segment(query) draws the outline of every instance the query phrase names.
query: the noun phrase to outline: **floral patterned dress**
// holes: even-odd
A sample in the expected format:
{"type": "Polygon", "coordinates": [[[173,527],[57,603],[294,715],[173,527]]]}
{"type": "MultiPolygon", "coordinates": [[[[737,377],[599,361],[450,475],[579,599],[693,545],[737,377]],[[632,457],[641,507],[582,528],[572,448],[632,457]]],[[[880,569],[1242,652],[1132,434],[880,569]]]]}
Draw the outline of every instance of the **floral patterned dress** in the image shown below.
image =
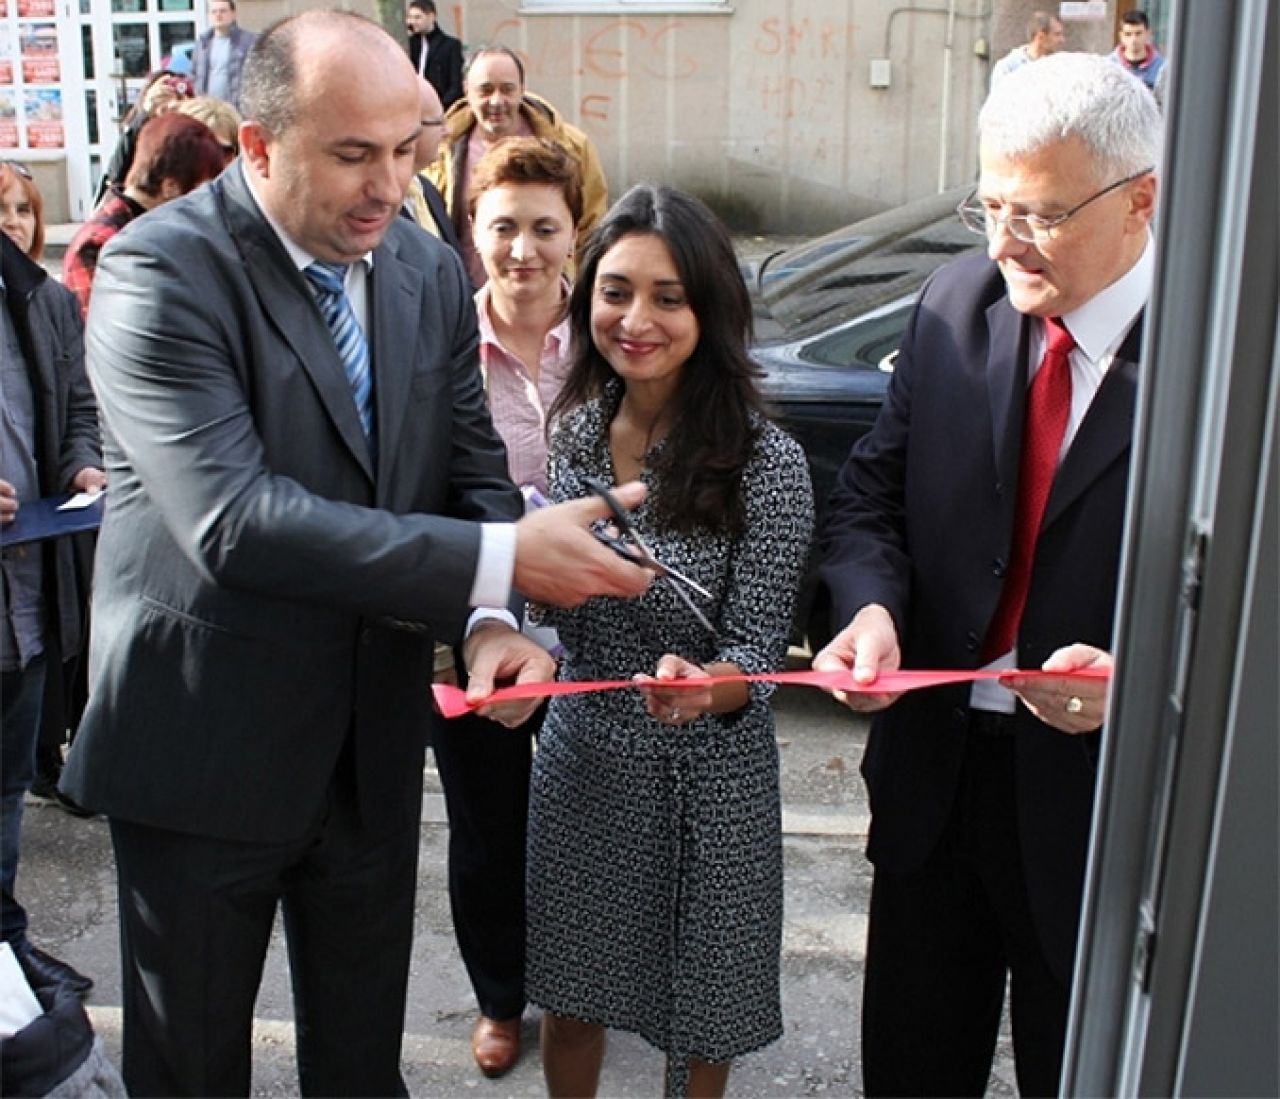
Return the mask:
{"type": "MultiPolygon", "coordinates": [[[[774,1041],[782,1032],[779,989],[782,905],[782,865],[778,761],[769,685],[753,684],[745,708],[674,727],[648,717],[639,691],[623,690],[553,698],[533,767],[529,828],[527,994],[530,1001],[557,1014],[638,1033],[676,1059],[727,1060],[774,1041]]],[[[713,639],[662,581],[636,599],[596,598],[571,611],[545,610],[567,651],[560,675],[569,680],[616,679],[651,671],[665,652],[702,664],[729,660],[749,674],[776,670],[784,663],[796,592],[806,563],[814,521],[808,468],[801,448],[775,425],[763,424],[742,484],[748,521],[741,535],[673,534],[655,531],[648,501],[632,513],[632,521],[657,558],[695,579],[715,596],[708,602],[693,594],[718,631],[713,639]]],[[[557,501],[586,495],[584,476],[615,483],[607,432],[621,394],[617,389],[566,416],[551,445],[549,482],[557,501]]]]}

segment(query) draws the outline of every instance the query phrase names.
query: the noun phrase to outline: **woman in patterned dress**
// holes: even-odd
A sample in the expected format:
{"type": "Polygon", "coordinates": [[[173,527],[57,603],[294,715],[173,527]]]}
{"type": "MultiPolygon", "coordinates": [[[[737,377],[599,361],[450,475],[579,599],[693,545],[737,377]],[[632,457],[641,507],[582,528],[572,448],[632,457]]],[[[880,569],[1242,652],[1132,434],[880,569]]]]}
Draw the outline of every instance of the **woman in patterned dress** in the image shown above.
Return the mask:
{"type": "Polygon", "coordinates": [[[639,689],[553,698],[534,765],[530,796],[527,995],[544,1010],[541,1050],[551,1096],[595,1094],[609,1026],[638,1033],[667,1054],[668,1094],[722,1095],[732,1059],[775,1040],[782,1033],[779,994],[782,876],[778,763],[768,685],[735,683],[673,688],[663,681],[771,671],[783,664],[796,591],[806,560],[814,515],[804,453],[765,414],[746,347],[752,311],[727,232],[700,201],[667,187],[639,186],[613,207],[586,246],[569,310],[576,358],[553,414],[549,488],[555,500],[583,496],[590,477],[613,485],[641,478],[651,491],[630,519],[658,559],[691,577],[712,594],[701,606],[716,631],[710,634],[662,581],[637,600],[595,599],[574,610],[545,612],[566,647],[562,678],[584,680],[636,677],[639,689]]]}

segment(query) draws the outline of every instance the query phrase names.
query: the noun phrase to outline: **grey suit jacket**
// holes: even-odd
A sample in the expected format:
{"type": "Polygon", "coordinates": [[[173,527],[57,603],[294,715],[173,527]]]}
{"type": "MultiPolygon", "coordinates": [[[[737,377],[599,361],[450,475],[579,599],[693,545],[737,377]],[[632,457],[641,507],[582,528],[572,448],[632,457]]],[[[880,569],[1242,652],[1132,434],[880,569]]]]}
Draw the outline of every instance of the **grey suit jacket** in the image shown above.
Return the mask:
{"type": "Polygon", "coordinates": [[[340,359],[302,276],[259,211],[237,165],[212,184],[141,219],[110,243],[99,264],[88,328],[88,364],[100,401],[111,496],[99,544],[94,600],[90,701],[63,784],[77,800],[109,815],[164,828],[231,839],[279,841],[298,836],[314,820],[350,729],[361,808],[371,827],[393,827],[418,811],[434,637],[456,638],[465,621],[481,535],[476,521],[515,519],[523,506],[505,471],[505,453],[489,419],[477,359],[476,323],[466,276],[453,252],[397,218],[373,257],[370,323],[380,460],[375,476],[340,359]]]}

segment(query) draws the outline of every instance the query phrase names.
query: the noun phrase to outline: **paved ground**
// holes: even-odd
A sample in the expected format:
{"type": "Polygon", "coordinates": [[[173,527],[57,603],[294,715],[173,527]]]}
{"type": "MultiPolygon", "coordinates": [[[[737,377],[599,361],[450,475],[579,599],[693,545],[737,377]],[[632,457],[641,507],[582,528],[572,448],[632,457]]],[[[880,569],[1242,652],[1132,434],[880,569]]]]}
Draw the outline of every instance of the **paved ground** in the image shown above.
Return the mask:
{"type": "MultiPolygon", "coordinates": [[[[730,1094],[751,1097],[854,1096],[860,1093],[857,1026],[870,869],[862,854],[867,818],[865,795],[857,770],[866,727],[817,691],[788,687],[779,696],[779,743],[783,774],[786,895],[783,972],[785,1036],[774,1045],[737,1063],[730,1081],[730,1094]]],[[[545,1094],[535,1051],[527,1054],[511,1075],[497,1082],[483,1079],[471,1063],[468,1042],[474,1003],[453,939],[445,883],[445,823],[437,778],[430,769],[423,823],[416,934],[404,1060],[407,1083],[414,1096],[537,1096],[545,1094]]],[[[78,820],[41,802],[28,807],[18,891],[29,908],[35,940],[95,978],[97,985],[89,1000],[91,1018],[118,1064],[121,1019],[113,864],[106,826],[101,820],[78,820]]],[[[256,1011],[254,1095],[277,1096],[296,1094],[287,965],[277,936],[256,1011]]],[[[620,1097],[658,1095],[661,1091],[661,1056],[632,1035],[612,1036],[601,1094],[620,1097]]],[[[1014,1094],[1007,1037],[1002,1043],[990,1095],[1014,1094]]],[[[536,1048],[536,1018],[526,1017],[527,1049],[536,1048]]]]}

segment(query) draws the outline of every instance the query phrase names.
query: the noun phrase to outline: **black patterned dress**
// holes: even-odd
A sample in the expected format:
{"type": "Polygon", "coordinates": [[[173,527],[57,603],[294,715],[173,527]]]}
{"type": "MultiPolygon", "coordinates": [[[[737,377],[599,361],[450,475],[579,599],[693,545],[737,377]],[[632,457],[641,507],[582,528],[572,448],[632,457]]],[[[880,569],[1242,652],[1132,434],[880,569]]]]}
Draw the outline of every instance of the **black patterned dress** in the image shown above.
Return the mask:
{"type": "MultiPolygon", "coordinates": [[[[527,994],[530,1001],[557,1014],[638,1033],[674,1060],[725,1061],[774,1041],[782,1032],[779,990],[782,906],[782,869],[778,759],[768,685],[752,684],[748,705],[732,715],[707,715],[678,728],[649,718],[639,691],[623,690],[554,698],[546,718],[532,774],[529,829],[527,994]]],[[[701,605],[720,635],[713,640],[662,582],[637,599],[595,598],[573,611],[545,611],[567,651],[560,676],[570,680],[618,679],[653,670],[662,654],[672,652],[699,664],[729,660],[749,674],[777,670],[784,662],[796,591],[806,562],[814,518],[806,459],[795,441],[772,424],[763,426],[743,481],[748,525],[739,537],[658,533],[647,501],[631,517],[656,557],[701,583],[715,598],[701,605]]],[[[550,488],[557,501],[586,495],[583,475],[615,483],[607,431],[619,396],[617,391],[566,416],[551,445],[550,488]]]]}

